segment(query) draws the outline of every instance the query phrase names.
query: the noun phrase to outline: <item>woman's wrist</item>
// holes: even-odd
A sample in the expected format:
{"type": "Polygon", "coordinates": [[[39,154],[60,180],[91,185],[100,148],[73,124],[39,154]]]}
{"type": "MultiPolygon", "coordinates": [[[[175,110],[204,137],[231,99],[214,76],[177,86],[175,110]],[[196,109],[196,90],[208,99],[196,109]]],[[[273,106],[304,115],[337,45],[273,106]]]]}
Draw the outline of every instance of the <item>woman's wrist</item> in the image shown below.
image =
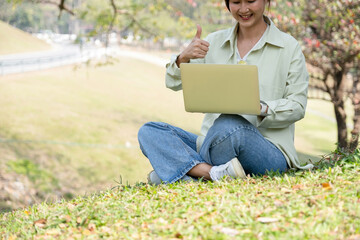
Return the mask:
{"type": "Polygon", "coordinates": [[[190,61],[190,59],[187,59],[182,56],[182,54],[178,55],[178,56],[176,60],[176,63],[179,68],[180,66],[180,64],[183,63],[189,63],[190,61]]]}

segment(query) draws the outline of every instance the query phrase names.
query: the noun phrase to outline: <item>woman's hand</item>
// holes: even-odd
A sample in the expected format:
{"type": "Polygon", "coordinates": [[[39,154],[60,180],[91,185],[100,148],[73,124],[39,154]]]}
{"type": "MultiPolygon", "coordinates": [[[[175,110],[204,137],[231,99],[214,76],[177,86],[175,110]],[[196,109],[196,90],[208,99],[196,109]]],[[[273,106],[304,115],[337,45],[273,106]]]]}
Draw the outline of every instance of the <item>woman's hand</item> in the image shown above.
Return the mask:
{"type": "Polygon", "coordinates": [[[201,26],[198,23],[197,27],[197,31],[195,36],[193,40],[178,57],[176,61],[177,66],[179,67],[181,63],[188,63],[191,59],[204,58],[206,55],[209,49],[210,44],[206,41],[205,40],[201,40],[201,36],[202,30],[201,26]]]}

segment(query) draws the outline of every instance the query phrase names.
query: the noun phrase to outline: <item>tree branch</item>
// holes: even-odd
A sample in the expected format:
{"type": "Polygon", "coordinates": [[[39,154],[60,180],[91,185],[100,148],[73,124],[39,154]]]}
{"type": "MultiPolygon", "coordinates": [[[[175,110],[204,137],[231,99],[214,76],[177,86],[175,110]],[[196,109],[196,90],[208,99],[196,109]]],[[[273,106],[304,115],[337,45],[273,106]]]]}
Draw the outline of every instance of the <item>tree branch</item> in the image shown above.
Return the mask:
{"type": "MultiPolygon", "coordinates": [[[[121,9],[117,10],[118,13],[126,15],[131,18],[132,22],[133,23],[137,25],[141,30],[147,33],[151,36],[156,36],[156,34],[155,34],[147,29],[148,28],[144,28],[140,22],[127,10],[121,9]]],[[[131,23],[130,25],[132,25],[131,23]]]]}
{"type": "Polygon", "coordinates": [[[112,6],[113,10],[113,15],[107,31],[106,34],[106,41],[105,46],[108,47],[109,35],[113,28],[114,23],[116,19],[118,13],[117,11],[117,7],[114,1],[115,0],[110,0],[110,5],[112,6]]]}
{"type": "Polygon", "coordinates": [[[67,0],[61,0],[60,3],[56,1],[52,0],[37,0],[34,2],[38,3],[54,5],[56,5],[59,9],[60,10],[59,17],[60,18],[62,11],[65,11],[74,16],[75,14],[72,10],[65,5],[65,1],[67,0]]]}

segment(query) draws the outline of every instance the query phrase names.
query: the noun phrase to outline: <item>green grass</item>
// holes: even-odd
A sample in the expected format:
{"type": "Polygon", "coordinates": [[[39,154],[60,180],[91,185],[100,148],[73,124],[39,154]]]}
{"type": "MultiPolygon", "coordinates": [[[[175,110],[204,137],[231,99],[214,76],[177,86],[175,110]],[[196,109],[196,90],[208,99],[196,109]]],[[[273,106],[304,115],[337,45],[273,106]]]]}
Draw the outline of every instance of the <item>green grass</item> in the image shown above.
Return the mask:
{"type": "MultiPolygon", "coordinates": [[[[360,236],[360,195],[359,154],[348,156],[335,164],[338,154],[331,155],[330,163],[319,162],[317,170],[310,171],[290,172],[285,175],[270,174],[265,177],[255,177],[244,180],[224,181],[219,183],[203,182],[153,186],[142,183],[151,167],[139,149],[137,142],[137,132],[140,126],[148,121],[165,121],[195,133],[199,132],[203,114],[192,114],[184,112],[181,92],[172,92],[164,87],[164,68],[135,60],[122,58],[115,65],[98,68],[83,68],[74,72],[72,67],[67,67],[32,73],[0,77],[0,92],[3,103],[0,113],[0,153],[2,157],[0,163],[0,172],[14,172],[25,176],[36,185],[43,188],[43,199],[51,199],[51,192],[60,191],[64,196],[79,195],[71,201],[60,200],[56,203],[46,202],[10,212],[0,214],[0,239],[101,239],[248,239],[352,239],[360,236]],[[44,183],[54,182],[50,186],[44,183]]],[[[333,122],[315,114],[307,113],[305,118],[296,125],[296,146],[303,161],[310,159],[316,161],[335,148],[336,127],[333,122]]],[[[330,115],[329,106],[327,102],[310,100],[309,107],[330,115]]]]}
{"type": "Polygon", "coordinates": [[[201,114],[185,114],[180,91],[176,93],[168,90],[164,86],[164,69],[153,65],[130,59],[121,59],[116,65],[93,69],[87,69],[83,68],[74,72],[72,67],[62,68],[33,73],[0,77],[0,93],[3,99],[4,106],[0,110],[0,138],[4,140],[0,145],[0,153],[2,157],[0,164],[0,171],[12,172],[6,162],[28,159],[42,169],[49,171],[60,184],[62,192],[69,192],[73,194],[83,194],[114,185],[121,175],[124,182],[132,184],[145,179],[147,173],[151,168],[150,164],[140,151],[137,141],[137,132],[141,125],[149,121],[165,121],[195,132],[199,131],[202,119],[201,114]]]}
{"type": "Polygon", "coordinates": [[[43,204],[0,215],[0,232],[4,239],[163,239],[358,239],[360,235],[360,154],[358,150],[354,155],[336,153],[329,157],[329,161],[320,162],[317,169],[310,171],[289,172],[283,176],[273,173],[263,177],[255,177],[233,181],[225,180],[217,183],[207,182],[180,183],[156,186],[140,183],[133,186],[119,184],[116,188],[68,201],[62,201],[56,204],[43,204]]]}
{"type": "Polygon", "coordinates": [[[336,148],[337,136],[336,124],[328,118],[332,118],[333,118],[332,103],[321,100],[308,100],[308,108],[321,114],[327,117],[327,118],[321,117],[311,111],[307,112],[304,119],[300,121],[296,124],[296,129],[295,131],[296,137],[295,141],[297,149],[301,156],[306,155],[314,155],[309,157],[316,160],[319,160],[321,156],[330,152],[336,148]],[[319,156],[317,158],[313,156],[319,156]]]}
{"type": "Polygon", "coordinates": [[[9,54],[28,52],[50,50],[51,46],[45,42],[34,37],[27,33],[13,27],[4,22],[0,21],[0,55],[9,54]]]}
{"type": "MultiPolygon", "coordinates": [[[[52,176],[51,181],[56,183],[52,190],[68,195],[80,195],[114,186],[121,176],[123,183],[134,184],[141,181],[145,181],[147,173],[151,170],[150,164],[140,151],[137,141],[137,130],[147,121],[162,121],[170,123],[195,133],[199,133],[203,115],[187,113],[184,110],[181,92],[174,92],[165,88],[164,83],[165,69],[148,63],[122,57],[115,65],[98,68],[82,68],[76,71],[71,67],[60,68],[38,72],[0,77],[0,92],[3,104],[0,110],[0,152],[2,157],[0,163],[0,172],[12,172],[11,163],[26,160],[30,162],[38,169],[52,176]]],[[[305,118],[297,124],[295,142],[303,162],[309,160],[318,161],[320,156],[334,150],[336,138],[336,129],[334,124],[315,115],[307,114],[305,118]]],[[[45,198],[37,200],[52,199],[51,191],[47,191],[45,198]]],[[[326,104],[318,101],[315,105],[326,104]]],[[[35,184],[42,184],[40,180],[35,184]]]]}

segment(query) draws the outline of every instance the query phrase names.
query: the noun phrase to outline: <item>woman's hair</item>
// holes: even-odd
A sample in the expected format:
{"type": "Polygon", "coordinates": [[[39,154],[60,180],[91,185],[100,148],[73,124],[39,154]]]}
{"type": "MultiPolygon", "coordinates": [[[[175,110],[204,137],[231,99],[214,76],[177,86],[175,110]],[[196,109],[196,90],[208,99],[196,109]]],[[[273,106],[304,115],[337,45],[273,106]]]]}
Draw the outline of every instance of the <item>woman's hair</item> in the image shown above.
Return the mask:
{"type": "MultiPolygon", "coordinates": [[[[230,11],[229,4],[229,0],[225,0],[225,3],[228,10],[230,11]]],[[[270,8],[270,1],[272,0],[268,0],[268,11],[270,8]]]]}

